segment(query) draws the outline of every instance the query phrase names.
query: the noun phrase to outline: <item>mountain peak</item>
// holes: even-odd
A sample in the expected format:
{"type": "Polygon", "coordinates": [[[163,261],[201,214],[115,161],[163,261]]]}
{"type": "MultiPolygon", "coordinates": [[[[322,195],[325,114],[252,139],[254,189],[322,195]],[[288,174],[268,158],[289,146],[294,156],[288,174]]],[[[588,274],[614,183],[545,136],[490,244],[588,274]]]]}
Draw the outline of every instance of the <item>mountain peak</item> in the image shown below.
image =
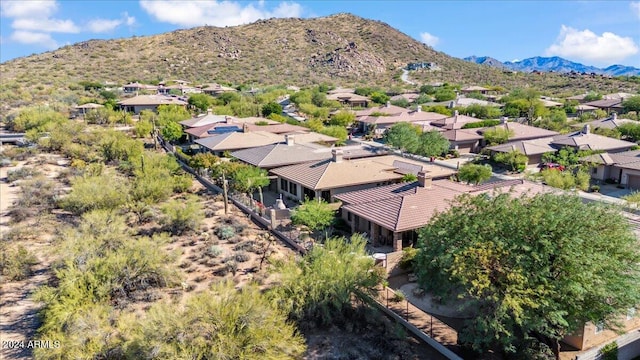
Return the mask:
{"type": "Polygon", "coordinates": [[[540,71],[545,72],[555,72],[566,73],[570,72],[587,73],[591,73],[615,76],[636,76],[640,75],[640,69],[628,66],[620,65],[613,65],[606,68],[600,68],[592,66],[588,66],[565,59],[558,56],[546,57],[542,57],[538,56],[512,62],[508,61],[504,63],[490,57],[480,57],[472,56],[463,59],[464,60],[493,67],[507,69],[524,72],[540,71]],[[491,59],[489,62],[487,59],[491,59]]]}

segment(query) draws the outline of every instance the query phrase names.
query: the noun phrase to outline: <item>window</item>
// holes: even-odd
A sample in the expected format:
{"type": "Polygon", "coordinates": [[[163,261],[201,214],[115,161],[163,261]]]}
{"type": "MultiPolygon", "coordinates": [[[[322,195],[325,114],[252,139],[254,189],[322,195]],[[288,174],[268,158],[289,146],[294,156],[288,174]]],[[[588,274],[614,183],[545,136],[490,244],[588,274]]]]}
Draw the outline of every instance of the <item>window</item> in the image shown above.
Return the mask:
{"type": "Polygon", "coordinates": [[[281,178],[280,181],[280,186],[281,190],[287,191],[288,189],[288,181],[285,179],[281,178]]]}
{"type": "Polygon", "coordinates": [[[626,320],[630,320],[635,317],[636,311],[636,309],[634,308],[629,308],[627,311],[627,313],[626,320]]]}
{"type": "Polygon", "coordinates": [[[352,220],[352,214],[351,212],[347,212],[347,219],[350,223],[352,220]]]}
{"type": "Polygon", "coordinates": [[[596,167],[594,167],[592,171],[593,174],[597,174],[598,172],[598,168],[596,167]]]}
{"type": "Polygon", "coordinates": [[[598,322],[600,323],[595,324],[595,334],[598,334],[604,331],[604,327],[605,327],[603,322],[598,322]]]}
{"type": "Polygon", "coordinates": [[[289,185],[289,193],[297,196],[297,184],[290,182],[289,185]]]}

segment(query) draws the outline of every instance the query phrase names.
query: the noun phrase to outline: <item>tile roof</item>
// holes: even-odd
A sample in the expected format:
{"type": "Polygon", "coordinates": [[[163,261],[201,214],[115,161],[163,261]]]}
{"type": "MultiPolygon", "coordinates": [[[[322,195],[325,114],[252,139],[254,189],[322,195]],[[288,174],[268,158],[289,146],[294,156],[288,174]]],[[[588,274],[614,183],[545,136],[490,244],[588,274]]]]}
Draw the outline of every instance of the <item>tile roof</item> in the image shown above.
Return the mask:
{"type": "Polygon", "coordinates": [[[75,109],[93,109],[100,108],[104,107],[104,105],[93,103],[86,103],[82,105],[75,106],[75,109]]]}
{"type": "Polygon", "coordinates": [[[585,124],[589,124],[593,129],[602,128],[610,129],[614,129],[625,123],[633,123],[640,124],[640,122],[628,119],[621,119],[613,116],[603,119],[596,120],[584,123],[576,124],[572,125],[572,127],[576,127],[583,128],[585,124]]]}
{"type": "Polygon", "coordinates": [[[344,92],[342,93],[333,93],[329,94],[326,98],[329,100],[358,101],[370,101],[368,97],[359,95],[354,93],[348,93],[344,92]]]}
{"type": "Polygon", "coordinates": [[[456,100],[455,101],[455,106],[460,107],[466,107],[472,105],[491,106],[496,107],[500,107],[505,106],[502,104],[493,102],[485,100],[470,98],[461,97],[456,100]]]}
{"type": "Polygon", "coordinates": [[[475,86],[470,86],[462,89],[460,90],[466,92],[483,91],[490,91],[490,89],[481,86],[477,86],[473,85],[475,86]]]}
{"type": "MultiPolygon", "coordinates": [[[[324,160],[332,158],[331,150],[334,148],[318,148],[294,142],[293,146],[286,143],[281,143],[273,144],[236,151],[230,154],[234,157],[249,164],[263,168],[272,168],[302,163],[307,162],[324,160]]],[[[344,159],[353,158],[358,158],[378,155],[376,148],[360,145],[340,147],[343,152],[344,159]]]]}
{"type": "Polygon", "coordinates": [[[622,100],[622,99],[617,98],[619,99],[608,99],[598,100],[590,102],[585,103],[585,105],[587,105],[600,108],[619,107],[621,106],[622,100]]]}
{"type": "Polygon", "coordinates": [[[168,105],[172,104],[179,105],[187,105],[187,102],[183,101],[171,96],[159,95],[140,95],[118,102],[119,105],[126,106],[143,106],[147,105],[151,106],[156,105],[168,105]]]}
{"type": "Polygon", "coordinates": [[[235,150],[261,146],[277,143],[283,140],[282,136],[266,132],[254,131],[256,132],[234,132],[215,135],[196,140],[195,142],[208,149],[214,151],[220,151],[235,150]]]}
{"type": "Polygon", "coordinates": [[[407,111],[407,109],[393,105],[389,104],[387,105],[382,105],[368,108],[356,111],[356,117],[370,116],[371,114],[375,113],[398,114],[407,111]]]}
{"type": "Polygon", "coordinates": [[[432,123],[432,122],[446,118],[446,115],[444,115],[432,112],[425,112],[416,110],[410,111],[404,108],[404,111],[388,116],[367,116],[359,117],[358,121],[365,123],[376,124],[393,124],[403,122],[422,122],[427,121],[432,123]]]}
{"type": "Polygon", "coordinates": [[[434,180],[429,188],[420,187],[417,182],[391,185],[346,193],[336,195],[336,198],[344,203],[343,209],[382,226],[396,232],[418,229],[428,224],[432,217],[439,212],[445,211],[449,208],[456,197],[464,193],[477,194],[494,192],[511,191],[512,196],[518,197],[540,193],[553,192],[557,194],[557,190],[540,184],[518,179],[487,183],[476,186],[467,185],[446,180],[434,180]]]}
{"type": "Polygon", "coordinates": [[[316,190],[338,188],[380,182],[400,180],[403,175],[394,172],[395,167],[388,163],[389,159],[403,159],[392,155],[386,156],[374,157],[336,162],[329,160],[325,160],[318,162],[312,162],[278,168],[271,171],[276,175],[283,177],[301,184],[305,187],[316,190]]]}
{"type": "Polygon", "coordinates": [[[441,134],[450,141],[454,142],[469,141],[476,141],[484,138],[478,133],[476,129],[454,129],[450,130],[446,130],[441,134]]]}
{"type": "Polygon", "coordinates": [[[510,152],[515,149],[528,156],[535,155],[543,154],[549,152],[555,152],[557,149],[552,146],[551,145],[554,139],[553,137],[547,137],[549,138],[544,138],[528,140],[516,141],[494,146],[488,147],[489,150],[499,152],[510,152]]]}
{"type": "Polygon", "coordinates": [[[607,165],[615,165],[620,168],[640,170],[640,150],[632,150],[634,151],[629,151],[617,153],[606,153],[596,154],[589,156],[584,157],[579,160],[593,163],[607,165]]]}
{"type": "Polygon", "coordinates": [[[457,114],[449,117],[443,117],[439,119],[432,121],[431,125],[439,126],[448,129],[461,129],[465,124],[470,123],[479,122],[483,120],[477,118],[465,115],[457,114]]]}
{"type": "Polygon", "coordinates": [[[492,127],[482,128],[478,130],[482,135],[487,129],[504,128],[513,131],[513,136],[510,137],[509,140],[514,141],[521,140],[525,140],[548,137],[558,135],[560,134],[557,132],[548,130],[540,128],[522,124],[515,122],[507,122],[492,127]]]}
{"type": "Polygon", "coordinates": [[[204,126],[208,125],[224,123],[228,121],[234,122],[234,118],[229,115],[218,115],[210,113],[205,114],[197,116],[193,118],[178,122],[182,125],[191,128],[204,126]]]}
{"type": "Polygon", "coordinates": [[[630,142],[604,136],[591,133],[586,133],[582,131],[578,131],[569,134],[556,136],[551,145],[562,146],[568,146],[581,149],[598,150],[603,150],[605,151],[612,150],[629,149],[637,144],[630,142]]]}

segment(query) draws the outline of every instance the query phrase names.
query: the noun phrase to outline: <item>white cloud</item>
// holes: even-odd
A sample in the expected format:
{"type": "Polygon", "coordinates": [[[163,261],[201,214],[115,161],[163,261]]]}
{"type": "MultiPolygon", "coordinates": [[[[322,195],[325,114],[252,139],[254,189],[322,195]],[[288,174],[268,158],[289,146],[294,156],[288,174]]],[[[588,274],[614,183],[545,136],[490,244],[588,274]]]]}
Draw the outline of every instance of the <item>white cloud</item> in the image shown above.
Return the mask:
{"type": "Polygon", "coordinates": [[[0,4],[1,13],[3,17],[20,18],[47,18],[57,10],[57,4],[55,0],[28,1],[18,0],[3,0],[0,4]]]}
{"type": "Polygon", "coordinates": [[[110,20],[108,19],[96,19],[90,20],[87,24],[87,28],[92,32],[96,33],[100,33],[112,31],[123,23],[123,20],[117,19],[110,20]]]}
{"type": "Polygon", "coordinates": [[[420,38],[423,43],[432,47],[436,46],[439,42],[441,40],[437,37],[427,32],[422,32],[424,33],[420,33],[420,38]]]}
{"type": "Polygon", "coordinates": [[[159,21],[187,27],[204,25],[223,26],[231,26],[249,23],[261,19],[276,17],[301,17],[302,9],[300,4],[292,2],[281,2],[272,12],[263,8],[264,3],[258,2],[258,8],[252,4],[244,6],[236,2],[229,1],[165,0],[158,1],[146,0],[140,0],[141,8],[159,21]]]}
{"type": "Polygon", "coordinates": [[[129,16],[128,12],[124,12],[123,14],[124,20],[127,26],[132,26],[134,25],[136,21],[135,17],[131,16],[129,16]]]}
{"type": "Polygon", "coordinates": [[[598,35],[587,29],[582,31],[563,25],[562,26],[559,35],[555,43],[546,49],[546,55],[550,56],[556,55],[568,58],[578,59],[610,64],[624,59],[635,54],[640,50],[631,37],[623,37],[610,32],[605,32],[598,36],[598,35]]]}
{"type": "Polygon", "coordinates": [[[637,2],[632,2],[630,3],[630,7],[633,13],[640,19],[640,1],[635,1],[637,2]]]}
{"type": "Polygon", "coordinates": [[[52,38],[50,34],[37,32],[19,30],[12,33],[11,40],[21,43],[26,44],[32,44],[40,45],[46,48],[50,49],[54,49],[58,47],[57,42],[52,38]]]}
{"type": "Polygon", "coordinates": [[[66,20],[47,18],[18,18],[13,21],[12,26],[13,29],[20,30],[35,31],[47,33],[53,32],[68,33],[76,33],[80,32],[80,28],[74,24],[74,22],[70,20],[66,20]]]}

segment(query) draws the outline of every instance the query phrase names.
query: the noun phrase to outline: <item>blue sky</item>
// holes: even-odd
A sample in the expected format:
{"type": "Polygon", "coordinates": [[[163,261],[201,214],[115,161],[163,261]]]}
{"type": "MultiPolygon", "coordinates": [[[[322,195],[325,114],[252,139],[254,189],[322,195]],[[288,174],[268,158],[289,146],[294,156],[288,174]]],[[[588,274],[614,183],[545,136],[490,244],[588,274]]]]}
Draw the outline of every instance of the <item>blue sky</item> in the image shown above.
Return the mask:
{"type": "Polygon", "coordinates": [[[503,62],[535,56],[559,56],[588,65],[604,67],[615,63],[640,67],[640,1],[417,1],[304,1],[278,1],[140,0],[99,1],[61,0],[3,0],[0,4],[0,62],[45,51],[90,39],[106,39],[150,35],[203,25],[232,26],[272,17],[317,17],[342,12],[348,12],[367,18],[383,21],[435,49],[457,57],[476,56],[491,56],[503,62]]]}

